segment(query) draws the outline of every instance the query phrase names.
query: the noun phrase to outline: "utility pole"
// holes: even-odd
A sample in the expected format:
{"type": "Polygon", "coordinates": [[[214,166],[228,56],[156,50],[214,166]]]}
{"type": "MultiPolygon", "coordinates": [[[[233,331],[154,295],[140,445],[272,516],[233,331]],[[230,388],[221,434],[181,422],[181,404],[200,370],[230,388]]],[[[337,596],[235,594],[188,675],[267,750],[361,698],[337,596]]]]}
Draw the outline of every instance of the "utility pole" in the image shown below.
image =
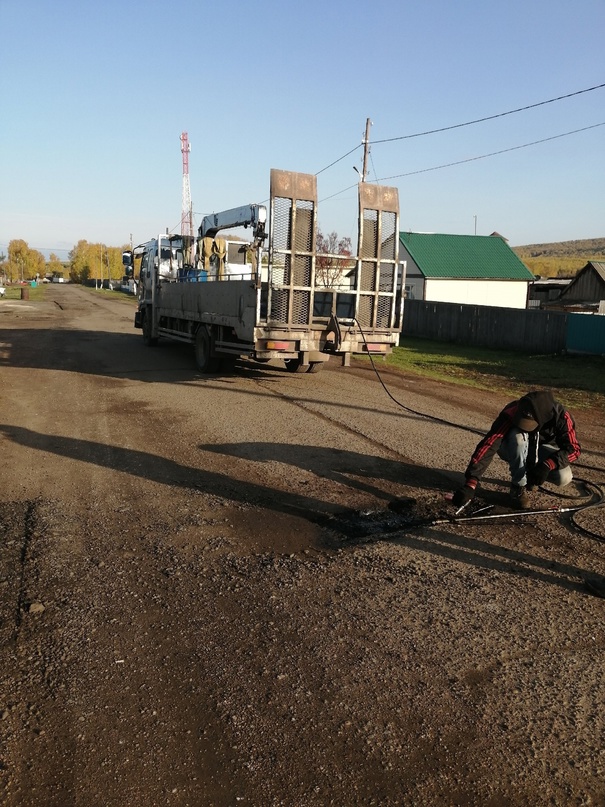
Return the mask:
{"type": "Polygon", "coordinates": [[[364,183],[368,174],[367,163],[368,163],[369,147],[370,128],[372,124],[370,118],[367,118],[366,123],[365,136],[363,140],[364,150],[363,166],[361,180],[364,183]]]}

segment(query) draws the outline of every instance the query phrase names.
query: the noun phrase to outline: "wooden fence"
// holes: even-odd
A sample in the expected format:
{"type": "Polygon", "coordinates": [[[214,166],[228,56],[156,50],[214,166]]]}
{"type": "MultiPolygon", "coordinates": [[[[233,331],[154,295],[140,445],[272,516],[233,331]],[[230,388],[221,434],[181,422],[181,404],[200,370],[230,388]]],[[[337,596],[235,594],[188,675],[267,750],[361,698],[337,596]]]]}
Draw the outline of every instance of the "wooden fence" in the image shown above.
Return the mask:
{"type": "Polygon", "coordinates": [[[517,350],[545,354],[559,353],[567,351],[601,354],[605,352],[605,317],[596,315],[570,314],[559,311],[547,311],[532,309],[518,309],[413,300],[405,300],[402,337],[413,336],[497,349],[517,350]],[[580,316],[581,322],[574,321],[580,316]]]}

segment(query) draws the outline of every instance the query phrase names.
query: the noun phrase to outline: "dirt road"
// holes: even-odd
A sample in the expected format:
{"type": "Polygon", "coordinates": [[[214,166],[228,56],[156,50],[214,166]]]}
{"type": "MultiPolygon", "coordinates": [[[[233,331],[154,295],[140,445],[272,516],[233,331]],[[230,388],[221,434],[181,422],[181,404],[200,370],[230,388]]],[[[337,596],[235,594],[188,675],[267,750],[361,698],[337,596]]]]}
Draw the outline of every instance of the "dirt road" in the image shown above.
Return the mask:
{"type": "MultiPolygon", "coordinates": [[[[564,514],[417,527],[418,520],[450,515],[442,494],[456,485],[478,436],[468,429],[486,429],[504,398],[385,373],[385,384],[408,409],[396,406],[367,367],[329,367],[317,375],[292,375],[272,366],[241,363],[233,374],[201,376],[187,347],[163,342],[149,349],[133,326],[133,303],[109,300],[75,286],[49,288],[45,303],[0,301],[1,446],[0,561],[0,802],[7,807],[178,807],[372,805],[605,805],[605,601],[585,594],[581,583],[586,574],[605,574],[604,543],[576,530],[564,514]],[[410,497],[408,513],[395,523],[386,506],[397,497],[410,497]],[[420,417],[409,409],[459,424],[467,430],[420,417]]],[[[597,483],[605,479],[605,430],[601,412],[574,412],[585,451],[577,475],[597,483]]],[[[495,461],[477,503],[500,508],[505,501],[504,466],[495,461]]],[[[584,502],[585,487],[575,484],[569,500],[536,493],[537,507],[584,502]]],[[[587,528],[605,536],[604,508],[581,513],[587,528]]]]}

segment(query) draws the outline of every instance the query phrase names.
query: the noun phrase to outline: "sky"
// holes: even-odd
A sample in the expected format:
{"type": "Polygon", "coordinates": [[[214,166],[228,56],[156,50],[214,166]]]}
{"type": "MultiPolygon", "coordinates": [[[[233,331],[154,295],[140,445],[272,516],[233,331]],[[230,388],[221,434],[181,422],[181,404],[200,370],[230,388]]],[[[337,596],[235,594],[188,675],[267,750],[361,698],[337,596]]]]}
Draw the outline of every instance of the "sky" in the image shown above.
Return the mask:
{"type": "Polygon", "coordinates": [[[357,171],[362,171],[365,122],[371,120],[367,181],[399,188],[401,231],[487,235],[497,230],[513,245],[605,237],[605,86],[605,0],[372,0],[266,0],[262,3],[197,0],[103,0],[0,0],[0,254],[14,238],[63,260],[80,239],[112,246],[140,243],[165,230],[179,232],[182,200],[181,132],[188,132],[190,183],[196,229],[204,214],[268,200],[270,168],[317,174],[319,227],[357,242],[357,171]]]}

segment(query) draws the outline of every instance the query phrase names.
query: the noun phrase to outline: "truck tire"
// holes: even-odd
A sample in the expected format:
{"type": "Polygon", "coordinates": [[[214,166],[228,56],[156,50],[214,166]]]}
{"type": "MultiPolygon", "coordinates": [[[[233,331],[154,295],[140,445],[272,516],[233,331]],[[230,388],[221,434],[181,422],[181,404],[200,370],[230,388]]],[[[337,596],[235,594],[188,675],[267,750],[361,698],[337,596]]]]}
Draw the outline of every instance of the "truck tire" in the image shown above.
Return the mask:
{"type": "Polygon", "coordinates": [[[202,325],[197,332],[195,342],[195,352],[196,364],[199,370],[204,373],[213,373],[218,371],[220,366],[220,359],[211,355],[211,341],[210,336],[206,328],[202,325]]]}
{"type": "Polygon", "coordinates": [[[220,361],[220,368],[222,372],[227,373],[234,373],[237,359],[237,356],[233,355],[228,355],[222,357],[220,361]]]}
{"type": "Polygon", "coordinates": [[[295,373],[306,373],[309,369],[311,365],[309,364],[303,364],[301,358],[295,359],[288,359],[284,360],[286,369],[290,372],[295,373]]]}
{"type": "Polygon", "coordinates": [[[143,312],[142,323],[142,330],[144,343],[148,346],[152,347],[157,345],[158,340],[157,337],[152,337],[151,334],[152,318],[151,313],[151,309],[147,309],[143,312]]]}

